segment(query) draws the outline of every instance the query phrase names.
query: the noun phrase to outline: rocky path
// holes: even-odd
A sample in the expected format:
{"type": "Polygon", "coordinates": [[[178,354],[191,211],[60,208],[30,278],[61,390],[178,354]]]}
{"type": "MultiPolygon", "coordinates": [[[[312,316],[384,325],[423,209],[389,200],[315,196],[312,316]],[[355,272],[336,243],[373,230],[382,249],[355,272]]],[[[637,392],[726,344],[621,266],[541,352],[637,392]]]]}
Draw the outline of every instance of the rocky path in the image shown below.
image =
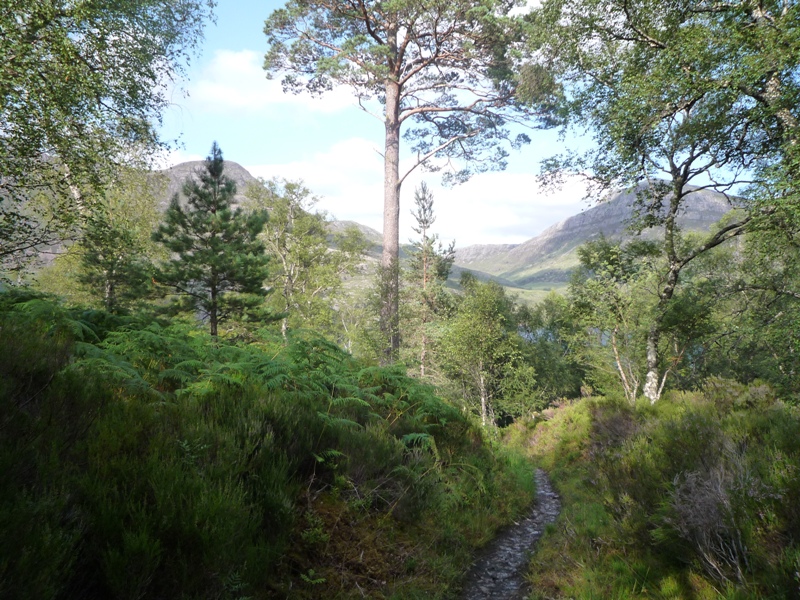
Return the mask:
{"type": "Polygon", "coordinates": [[[534,472],[537,488],[537,498],[529,515],[502,533],[489,544],[479,559],[473,565],[467,577],[462,596],[463,600],[520,600],[526,597],[528,591],[524,578],[525,569],[529,562],[533,547],[540,537],[546,525],[556,520],[560,510],[560,501],[544,471],[538,469],[534,472]]]}

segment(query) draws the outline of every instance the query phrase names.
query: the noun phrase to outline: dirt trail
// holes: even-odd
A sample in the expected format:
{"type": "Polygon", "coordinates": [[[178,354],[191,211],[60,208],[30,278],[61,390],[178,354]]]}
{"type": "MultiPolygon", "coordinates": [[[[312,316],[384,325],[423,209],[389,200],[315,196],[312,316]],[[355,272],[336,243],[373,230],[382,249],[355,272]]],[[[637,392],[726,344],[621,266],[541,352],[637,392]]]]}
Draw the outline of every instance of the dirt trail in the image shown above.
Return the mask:
{"type": "Polygon", "coordinates": [[[528,516],[507,529],[491,542],[473,565],[467,577],[462,596],[463,600],[520,600],[525,598],[529,590],[524,579],[524,574],[535,544],[541,536],[546,525],[555,521],[560,511],[560,501],[544,471],[537,469],[535,475],[537,490],[536,500],[528,516]]]}

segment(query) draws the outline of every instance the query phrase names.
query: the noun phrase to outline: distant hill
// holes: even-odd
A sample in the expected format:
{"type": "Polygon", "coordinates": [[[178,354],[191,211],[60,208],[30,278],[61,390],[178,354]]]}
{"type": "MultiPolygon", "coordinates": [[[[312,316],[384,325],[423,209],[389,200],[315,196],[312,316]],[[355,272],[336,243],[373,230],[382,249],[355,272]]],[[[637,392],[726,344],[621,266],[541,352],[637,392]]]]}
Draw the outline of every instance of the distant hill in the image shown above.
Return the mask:
{"type": "MultiPolygon", "coordinates": [[[[588,241],[597,239],[602,235],[611,240],[621,240],[632,236],[627,226],[633,214],[636,190],[612,193],[601,203],[550,227],[540,234],[521,244],[474,245],[457,249],[451,280],[457,280],[463,271],[470,271],[482,280],[493,279],[520,295],[521,299],[531,301],[539,298],[551,289],[562,289],[567,285],[571,271],[578,265],[577,248],[588,241]]],[[[706,231],[732,209],[730,199],[722,194],[693,187],[678,218],[679,226],[685,231],[706,231]]],[[[165,195],[159,203],[164,210],[174,194],[179,193],[186,178],[203,169],[203,161],[192,161],[177,165],[163,171],[168,181],[165,195]]],[[[375,264],[380,258],[382,250],[382,233],[353,221],[333,221],[330,225],[331,234],[342,231],[349,226],[356,226],[370,243],[367,261],[375,264]]],[[[249,184],[258,183],[258,179],[237,163],[225,160],[225,172],[237,185],[237,203],[244,201],[244,192],[249,184]]],[[[650,239],[659,237],[661,231],[657,228],[644,231],[643,236],[650,239]]],[[[401,248],[401,258],[407,256],[405,248],[401,248]]]]}
{"type": "MultiPolygon", "coordinates": [[[[632,236],[627,226],[633,214],[636,190],[612,193],[608,199],[595,206],[555,224],[537,236],[521,244],[513,245],[478,245],[457,249],[455,264],[462,269],[476,271],[494,276],[503,283],[526,289],[543,289],[563,287],[569,280],[570,273],[578,263],[576,250],[581,245],[602,235],[611,240],[621,240],[632,236]]],[[[717,192],[692,188],[693,192],[689,194],[678,218],[678,223],[683,231],[706,231],[732,209],[729,198],[717,192]]],[[[660,228],[643,231],[643,236],[650,239],[659,237],[660,228]]]]}
{"type": "MultiPolygon", "coordinates": [[[[164,212],[175,193],[181,194],[183,185],[188,177],[197,175],[204,167],[204,161],[190,161],[176,165],[160,172],[167,178],[166,189],[163,196],[159,201],[159,206],[164,212]]],[[[235,182],[237,189],[235,204],[241,204],[245,199],[245,191],[250,184],[259,184],[259,180],[238,163],[225,159],[224,168],[224,174],[235,182]]],[[[371,228],[352,221],[334,221],[330,222],[329,227],[331,234],[342,232],[350,226],[355,226],[365,237],[371,245],[369,255],[380,256],[382,246],[382,234],[371,228]]]]}
{"type": "Polygon", "coordinates": [[[356,222],[347,220],[341,221],[335,220],[328,223],[328,228],[331,234],[342,233],[347,229],[353,227],[359,230],[369,244],[369,248],[367,252],[368,256],[376,261],[381,259],[382,251],[382,247],[383,239],[382,234],[374,229],[356,222]]]}
{"type": "Polygon", "coordinates": [[[382,244],[383,239],[381,233],[374,229],[356,222],[347,220],[341,221],[333,220],[335,221],[331,221],[330,229],[332,233],[339,233],[344,232],[347,228],[354,227],[358,229],[370,243],[378,245],[382,244]]]}
{"type": "MultiPolygon", "coordinates": [[[[188,177],[195,177],[200,172],[204,169],[204,161],[188,161],[161,171],[167,178],[167,185],[165,195],[159,204],[161,209],[165,211],[172,198],[176,193],[181,194],[183,186],[188,177]]],[[[237,188],[236,201],[237,205],[244,200],[244,193],[250,183],[258,184],[258,179],[251,174],[242,166],[232,161],[224,160],[224,175],[233,180],[237,188]]]]}

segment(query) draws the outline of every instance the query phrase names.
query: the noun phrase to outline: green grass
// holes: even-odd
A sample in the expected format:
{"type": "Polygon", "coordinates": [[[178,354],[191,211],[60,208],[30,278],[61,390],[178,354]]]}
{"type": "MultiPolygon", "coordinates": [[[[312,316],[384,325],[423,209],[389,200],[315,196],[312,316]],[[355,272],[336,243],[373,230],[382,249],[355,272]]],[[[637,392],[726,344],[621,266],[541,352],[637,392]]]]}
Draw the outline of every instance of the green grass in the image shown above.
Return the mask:
{"type": "Polygon", "coordinates": [[[516,423],[508,434],[511,445],[524,450],[550,474],[563,502],[563,513],[542,539],[529,575],[537,598],[643,598],[668,599],[743,598],[789,598],[800,589],[800,577],[796,568],[800,530],[797,510],[800,487],[800,413],[763,392],[763,386],[727,386],[732,397],[720,398],[718,392],[670,394],[654,407],[644,404],[632,407],[612,399],[584,399],[546,411],[545,418],[528,424],[516,423]],[[726,558],[705,541],[722,540],[730,550],[740,538],[744,544],[726,558]],[[711,569],[702,553],[712,554],[719,570],[711,569]],[[738,400],[758,396],[758,403],[738,400]]]}
{"type": "Polygon", "coordinates": [[[542,284],[528,289],[512,287],[506,287],[506,292],[517,298],[522,303],[532,306],[542,301],[553,291],[557,293],[563,294],[567,291],[565,286],[557,286],[554,284],[542,284]]]}

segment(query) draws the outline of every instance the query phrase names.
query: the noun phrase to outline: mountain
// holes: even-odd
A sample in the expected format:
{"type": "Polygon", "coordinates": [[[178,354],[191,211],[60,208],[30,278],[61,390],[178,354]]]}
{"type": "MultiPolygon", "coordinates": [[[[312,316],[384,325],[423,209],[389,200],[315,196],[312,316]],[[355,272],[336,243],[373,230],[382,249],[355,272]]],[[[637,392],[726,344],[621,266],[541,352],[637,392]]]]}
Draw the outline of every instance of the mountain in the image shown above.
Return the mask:
{"type": "Polygon", "coordinates": [[[382,234],[374,229],[356,222],[348,220],[339,221],[335,220],[328,223],[328,229],[331,235],[339,233],[343,233],[348,229],[354,227],[359,230],[369,245],[367,252],[369,258],[375,261],[379,261],[382,254],[383,242],[383,238],[382,234]]]}
{"type": "MultiPolygon", "coordinates": [[[[627,226],[633,214],[637,189],[611,193],[608,198],[599,204],[550,227],[537,236],[521,244],[513,245],[482,245],[470,246],[456,250],[455,264],[462,269],[473,270],[488,274],[522,289],[542,289],[562,287],[568,282],[571,270],[578,264],[576,249],[587,242],[603,236],[612,240],[622,240],[632,236],[627,226]]],[[[692,187],[678,218],[679,227],[684,231],[706,231],[733,208],[729,197],[716,192],[692,187]]],[[[659,237],[662,228],[654,228],[643,231],[644,238],[655,239],[659,237]]]]}
{"type": "Polygon", "coordinates": [[[333,233],[342,233],[347,229],[353,227],[359,230],[368,242],[375,245],[381,245],[383,240],[382,234],[374,229],[356,222],[347,220],[341,221],[335,221],[330,222],[329,230],[333,233]]]}
{"type": "MultiPolygon", "coordinates": [[[[188,161],[159,172],[166,177],[166,189],[159,201],[160,210],[165,211],[175,193],[181,194],[183,185],[188,177],[196,177],[204,169],[204,161],[188,161]]],[[[235,204],[241,204],[245,199],[245,193],[249,185],[259,185],[259,179],[255,177],[239,164],[229,160],[225,160],[224,167],[224,174],[235,182],[237,191],[235,197],[235,204]]],[[[370,244],[369,254],[380,256],[382,241],[382,234],[371,228],[352,221],[331,221],[328,226],[331,234],[344,232],[348,227],[355,226],[364,236],[370,244]]]]}
{"type": "MultiPolygon", "coordinates": [[[[181,163],[160,172],[166,176],[167,183],[166,191],[159,203],[160,209],[165,210],[174,195],[182,192],[182,188],[188,177],[193,177],[198,181],[197,175],[204,169],[204,161],[190,161],[181,163]]],[[[242,166],[232,161],[224,160],[224,174],[235,182],[237,190],[235,198],[236,204],[240,204],[245,198],[244,194],[249,184],[258,184],[259,180],[251,174],[242,166]]]]}
{"type": "MultiPolygon", "coordinates": [[[[610,193],[604,201],[548,228],[540,234],[521,244],[474,245],[457,249],[451,280],[456,280],[463,271],[470,271],[482,280],[493,279],[516,292],[525,300],[535,300],[551,289],[564,288],[569,281],[570,273],[578,265],[577,248],[588,241],[597,239],[602,235],[611,240],[622,240],[632,236],[627,226],[633,214],[637,191],[642,188],[610,193]]],[[[683,231],[706,231],[733,208],[729,197],[716,192],[692,187],[678,218],[678,223],[683,231]]],[[[180,191],[185,180],[203,168],[203,161],[193,161],[180,164],[162,171],[167,180],[167,192],[159,204],[165,209],[173,195],[180,191]]],[[[382,247],[382,233],[353,221],[332,221],[329,226],[332,235],[350,226],[356,226],[370,243],[367,261],[375,264],[380,258],[382,247]]],[[[247,185],[258,184],[258,180],[239,164],[226,159],[225,172],[237,185],[236,202],[242,203],[247,185]]],[[[646,238],[655,239],[660,236],[661,228],[652,228],[641,233],[646,238]]],[[[407,256],[405,247],[400,256],[407,256]]]]}

